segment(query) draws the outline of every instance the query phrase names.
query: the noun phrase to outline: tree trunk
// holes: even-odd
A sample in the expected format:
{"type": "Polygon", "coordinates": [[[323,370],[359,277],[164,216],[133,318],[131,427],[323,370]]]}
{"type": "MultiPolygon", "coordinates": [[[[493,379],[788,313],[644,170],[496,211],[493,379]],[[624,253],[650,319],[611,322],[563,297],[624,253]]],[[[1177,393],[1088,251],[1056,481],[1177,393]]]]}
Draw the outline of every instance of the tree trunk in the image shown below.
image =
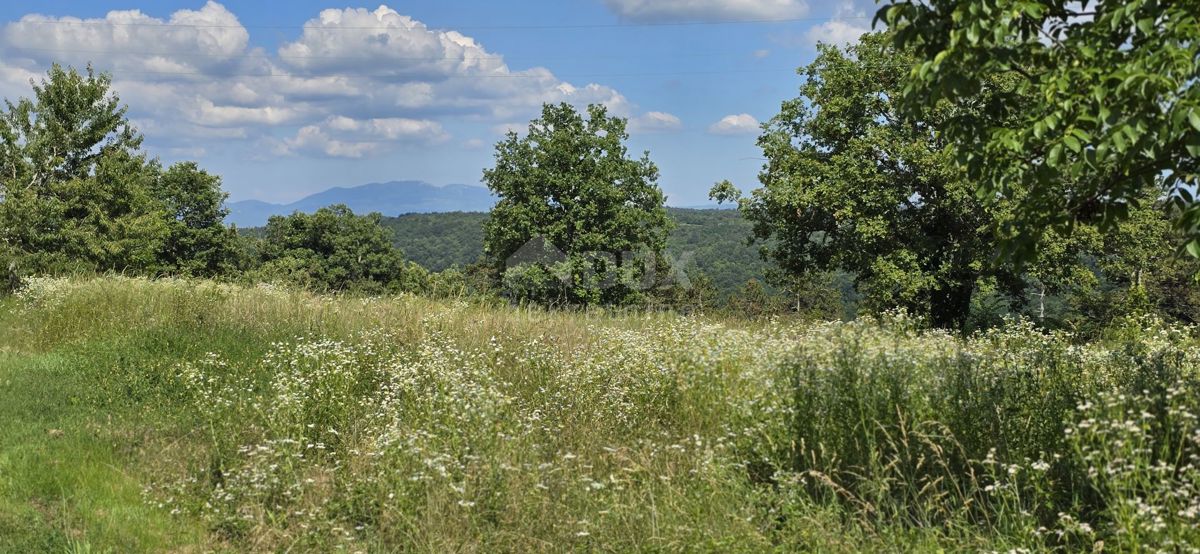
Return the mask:
{"type": "Polygon", "coordinates": [[[1039,297],[1039,321],[1044,323],[1045,315],[1045,304],[1046,288],[1044,284],[1041,287],[1039,297]]]}

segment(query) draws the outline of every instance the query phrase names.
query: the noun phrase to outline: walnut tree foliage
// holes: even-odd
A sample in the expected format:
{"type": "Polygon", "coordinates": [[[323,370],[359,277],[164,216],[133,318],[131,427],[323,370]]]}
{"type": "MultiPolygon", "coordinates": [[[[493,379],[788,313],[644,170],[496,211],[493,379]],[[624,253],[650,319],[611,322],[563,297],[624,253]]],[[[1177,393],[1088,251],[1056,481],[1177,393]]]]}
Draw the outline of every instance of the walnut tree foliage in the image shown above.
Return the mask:
{"type": "Polygon", "coordinates": [[[602,105],[589,106],[585,115],[566,103],[544,105],[541,116],[530,123],[525,137],[513,132],[496,145],[495,166],[484,171],[483,180],[499,198],[484,228],[484,254],[505,274],[501,277],[522,297],[538,301],[575,304],[611,304],[629,302],[655,270],[666,243],[670,222],[664,207],[665,196],[657,185],[658,171],[646,152],[640,159],[629,158],[624,142],[628,139],[625,119],[610,116],[602,105]],[[533,248],[552,251],[562,259],[544,258],[536,264],[516,259],[533,248]]]}
{"type": "MultiPolygon", "coordinates": [[[[916,116],[901,113],[896,103],[904,83],[896,65],[906,63],[909,56],[891,47],[891,38],[877,33],[844,50],[823,44],[815,62],[800,71],[805,78],[797,98],[783,102],[781,112],[766,124],[759,142],[768,161],[760,175],[762,186],[740,202],[740,209],[754,224],[754,235],[765,243],[765,254],[791,275],[839,270],[852,273],[865,306],[878,311],[899,306],[928,317],[935,326],[958,328],[965,323],[973,293],[986,278],[1016,296],[1024,287],[1013,270],[988,263],[996,252],[991,229],[1003,208],[990,207],[976,199],[973,186],[952,162],[946,141],[936,132],[953,113],[948,109],[929,109],[916,116]]],[[[713,198],[726,199],[740,195],[726,182],[714,187],[713,198]]]]}
{"type": "Polygon", "coordinates": [[[1200,0],[926,0],[921,2],[892,0],[880,8],[877,17],[888,24],[899,46],[913,49],[918,56],[900,96],[909,113],[920,113],[936,105],[949,105],[953,115],[945,119],[939,130],[955,148],[958,162],[978,184],[981,198],[1012,201],[1014,215],[1002,226],[1004,253],[1019,261],[1031,258],[1046,229],[1068,231],[1078,222],[1095,222],[1106,232],[1138,205],[1145,187],[1160,184],[1158,196],[1169,197],[1181,241],[1193,255],[1200,256],[1200,206],[1194,197],[1200,174],[1200,0]],[[991,87],[990,78],[999,74],[1015,76],[1017,86],[988,95],[988,102],[979,102],[980,92],[991,87]]]}

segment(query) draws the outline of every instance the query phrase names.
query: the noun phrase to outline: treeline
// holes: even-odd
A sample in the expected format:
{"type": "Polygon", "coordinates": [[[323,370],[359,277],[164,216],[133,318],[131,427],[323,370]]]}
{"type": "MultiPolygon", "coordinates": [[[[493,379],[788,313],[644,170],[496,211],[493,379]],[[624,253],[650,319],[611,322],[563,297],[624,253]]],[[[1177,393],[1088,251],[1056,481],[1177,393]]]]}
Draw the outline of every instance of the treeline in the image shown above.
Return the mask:
{"type": "Polygon", "coordinates": [[[830,319],[902,309],[938,327],[966,331],[994,326],[1008,316],[1026,316],[1044,325],[1094,335],[1120,316],[1144,311],[1188,322],[1200,321],[1197,258],[1179,255],[1181,207],[1164,193],[1166,175],[1144,183],[1118,209],[1102,208],[1103,218],[1077,212],[1068,225],[1047,225],[1033,236],[1021,224],[1023,203],[1037,198],[1037,183],[1018,184],[1014,198],[987,194],[962,163],[960,145],[933,131],[965,115],[1000,125],[1017,115],[967,112],[969,105],[985,111],[991,94],[1029,96],[1010,74],[992,74],[977,103],[958,107],[904,102],[908,78],[890,68],[920,64],[918,56],[887,34],[873,34],[847,49],[823,46],[796,98],[784,102],[759,139],[766,161],[759,187],[745,196],[727,180],[713,187],[712,199],[737,202],[737,211],[668,210],[648,151],[635,158],[626,150],[627,122],[598,106],[546,105],[524,134],[509,133],[496,147],[495,166],[484,170],[483,180],[499,200],[490,214],[415,215],[398,218],[354,214],[342,205],[270,219],[266,227],[241,234],[223,222],[227,213],[219,178],[188,162],[165,167],[146,153],[106,75],[54,66],[29,98],[6,104],[0,130],[0,284],[15,289],[24,275],[76,272],[115,272],[280,282],[319,291],[377,294],[406,292],[534,303],[551,307],[609,306],[690,311],[726,310],[753,317],[787,314],[830,319]]]}
{"type": "Polygon", "coordinates": [[[22,275],[113,272],[146,275],[176,275],[231,279],[283,281],[319,290],[351,290],[371,293],[418,289],[424,286],[424,272],[403,259],[380,222],[380,215],[356,216],[341,206],[271,220],[262,240],[243,237],[223,221],[228,213],[219,178],[186,161],[166,168],[142,149],[142,137],[127,119],[126,110],[112,90],[110,77],[87,68],[84,73],[54,65],[40,83],[33,85],[33,97],[7,102],[0,118],[0,272],[0,283],[8,290],[19,287],[22,275]]]}
{"type": "MultiPolygon", "coordinates": [[[[667,213],[676,224],[668,235],[666,252],[675,264],[681,264],[688,275],[701,275],[710,280],[722,298],[728,297],[751,280],[764,282],[769,271],[769,265],[759,254],[757,246],[748,244],[752,225],[736,210],[693,209],[667,207],[667,213]]],[[[405,258],[432,272],[440,272],[453,267],[463,268],[479,262],[483,257],[483,226],[489,215],[483,212],[408,213],[395,217],[382,216],[380,223],[391,231],[393,243],[404,253],[405,258]]],[[[265,228],[248,228],[240,230],[243,235],[262,238],[265,228]]]]}

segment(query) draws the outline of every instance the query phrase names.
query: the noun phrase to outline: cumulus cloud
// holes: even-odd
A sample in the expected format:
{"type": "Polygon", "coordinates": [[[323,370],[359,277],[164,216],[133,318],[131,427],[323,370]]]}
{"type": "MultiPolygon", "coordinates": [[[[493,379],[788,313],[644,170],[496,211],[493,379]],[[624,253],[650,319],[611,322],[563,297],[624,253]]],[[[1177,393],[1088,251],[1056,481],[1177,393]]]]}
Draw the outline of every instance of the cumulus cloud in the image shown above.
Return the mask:
{"type": "Polygon", "coordinates": [[[447,140],[449,136],[438,122],[426,120],[419,120],[404,118],[376,118],[364,120],[357,120],[342,116],[337,116],[329,119],[326,124],[331,130],[373,137],[383,140],[399,140],[414,139],[432,142],[441,142],[447,140]]]}
{"type": "Polygon", "coordinates": [[[857,6],[855,0],[843,0],[838,6],[835,12],[835,19],[823,23],[810,28],[805,34],[808,44],[824,43],[839,46],[844,46],[856,43],[861,36],[871,30],[867,25],[866,14],[865,10],[857,6]]]}
{"type": "Polygon", "coordinates": [[[743,113],[744,114],[728,115],[709,126],[708,131],[713,134],[724,135],[754,134],[760,132],[760,124],[757,119],[750,115],[743,113]]]}
{"type": "Polygon", "coordinates": [[[856,43],[863,34],[870,32],[868,27],[843,20],[832,20],[813,27],[806,33],[806,37],[810,43],[823,43],[841,46],[856,43]]]}
{"type": "Polygon", "coordinates": [[[275,153],[281,155],[307,154],[346,158],[361,158],[376,151],[380,145],[373,142],[358,142],[335,139],[320,126],[316,125],[309,125],[301,128],[294,137],[286,139],[275,148],[275,153]]]}
{"type": "Polygon", "coordinates": [[[502,75],[509,72],[502,57],[488,52],[471,38],[454,31],[438,31],[430,29],[422,23],[385,6],[381,6],[373,11],[362,9],[327,9],[305,24],[302,35],[297,40],[279,47],[278,54],[283,63],[295,69],[319,74],[364,72],[381,79],[444,78],[461,75],[482,74],[502,75]],[[349,28],[361,32],[346,32],[349,28]]]}
{"type": "Polygon", "coordinates": [[[808,12],[808,4],[803,0],[604,0],[607,7],[621,18],[635,22],[716,21],[728,20],[777,19],[799,18],[808,12]]]}
{"type": "Polygon", "coordinates": [[[638,117],[630,119],[628,125],[629,131],[641,133],[664,132],[676,131],[682,128],[682,122],[678,117],[672,114],[658,111],[650,111],[638,117]]]}
{"type": "Polygon", "coordinates": [[[387,143],[436,143],[449,139],[440,121],[449,117],[494,124],[531,118],[543,102],[601,103],[616,115],[665,124],[650,113],[639,116],[637,108],[615,88],[596,83],[576,84],[561,80],[545,67],[511,69],[501,55],[491,52],[474,39],[453,30],[437,30],[383,5],[376,9],[327,9],[305,23],[301,31],[271,53],[251,46],[250,35],[230,10],[211,0],[198,10],[179,10],[166,19],[153,18],[136,10],[114,11],[95,19],[30,15],[0,27],[0,91],[10,96],[28,95],[27,79],[43,74],[52,61],[60,61],[80,67],[89,62],[114,75],[114,86],[152,142],[169,142],[172,147],[199,146],[216,136],[275,144],[271,151],[281,154],[309,153],[345,157],[363,157],[387,151],[387,143]],[[172,134],[166,141],[149,133],[172,134]]]}
{"type": "Polygon", "coordinates": [[[402,118],[377,118],[358,120],[343,116],[333,116],[320,123],[301,127],[294,136],[275,144],[274,151],[280,155],[311,154],[329,157],[360,158],[382,151],[387,144],[396,142],[425,143],[438,143],[449,140],[450,136],[443,128],[441,124],[434,121],[402,118]]]}
{"type": "Polygon", "coordinates": [[[246,52],[250,34],[239,22],[236,16],[218,3],[209,0],[200,10],[178,10],[166,21],[148,16],[137,10],[110,11],[104,18],[90,19],[28,15],[5,26],[1,42],[9,55],[36,61],[65,59],[77,64],[91,60],[102,61],[108,69],[121,72],[148,71],[163,73],[214,72],[233,69],[230,64],[246,52]]]}

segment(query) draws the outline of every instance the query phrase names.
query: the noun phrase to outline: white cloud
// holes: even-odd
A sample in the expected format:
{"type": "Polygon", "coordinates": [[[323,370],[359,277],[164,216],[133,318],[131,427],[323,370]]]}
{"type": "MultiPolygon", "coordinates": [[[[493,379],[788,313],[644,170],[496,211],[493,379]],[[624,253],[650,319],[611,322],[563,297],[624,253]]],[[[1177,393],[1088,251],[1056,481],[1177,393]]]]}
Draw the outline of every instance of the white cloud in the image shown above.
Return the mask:
{"type": "Polygon", "coordinates": [[[419,120],[404,118],[376,118],[364,120],[357,120],[343,116],[336,116],[328,119],[325,124],[331,130],[346,133],[351,133],[383,140],[394,140],[417,139],[430,142],[440,142],[447,140],[449,136],[438,122],[427,120],[419,120]]]}
{"type": "Polygon", "coordinates": [[[180,10],[163,20],[135,11],[114,11],[95,19],[30,15],[0,27],[0,92],[10,96],[29,95],[27,79],[43,74],[53,60],[80,67],[93,60],[98,70],[112,72],[116,89],[152,142],[176,147],[203,146],[220,137],[275,144],[277,153],[311,152],[357,158],[385,151],[379,142],[402,140],[432,142],[448,140],[440,120],[456,117],[488,124],[533,118],[543,102],[602,103],[615,115],[655,121],[655,114],[638,115],[637,107],[614,88],[596,83],[576,84],[564,81],[543,67],[511,69],[500,55],[489,51],[472,38],[451,30],[436,30],[383,5],[377,9],[329,9],[309,20],[293,40],[285,40],[275,53],[252,47],[248,30],[221,4],[210,1],[198,10],[180,10]],[[285,134],[293,137],[284,141],[274,138],[285,134]]]}
{"type": "Polygon", "coordinates": [[[724,135],[752,134],[760,132],[760,123],[753,116],[743,113],[744,114],[728,115],[708,127],[708,131],[713,134],[724,135]]]}
{"type": "Polygon", "coordinates": [[[824,43],[842,47],[856,43],[862,35],[871,31],[866,18],[866,10],[853,0],[843,0],[838,6],[834,14],[837,18],[812,27],[805,34],[806,41],[810,44],[824,43]]]}
{"type": "Polygon", "coordinates": [[[665,132],[676,131],[682,128],[682,122],[678,117],[672,114],[658,111],[652,111],[635,118],[631,118],[628,125],[629,131],[642,133],[665,132]]]}
{"type": "Polygon", "coordinates": [[[767,19],[785,19],[802,17],[808,10],[807,2],[803,0],[604,0],[607,7],[623,19],[636,22],[710,21],[767,19]]]}
{"type": "Polygon", "coordinates": [[[755,51],[751,54],[756,58],[760,59],[768,57],[770,54],[770,50],[766,49],[760,49],[755,51]]]}
{"type": "Polygon", "coordinates": [[[488,52],[470,38],[456,32],[431,30],[422,23],[385,6],[381,6],[373,11],[362,9],[324,9],[318,17],[305,23],[303,33],[296,41],[284,45],[277,50],[281,61],[289,67],[318,74],[363,72],[380,79],[402,79],[458,76],[468,74],[501,75],[509,72],[502,57],[488,52]]]}
{"type": "Polygon", "coordinates": [[[388,147],[401,142],[433,144],[447,141],[451,137],[436,121],[401,118],[377,118],[358,120],[343,116],[332,116],[318,124],[303,126],[293,137],[274,143],[273,150],[279,155],[302,154],[314,154],[331,157],[359,158],[386,151],[388,147]]]}
{"type": "Polygon", "coordinates": [[[217,127],[223,127],[245,125],[260,125],[273,126],[289,123],[297,120],[303,112],[298,109],[281,106],[247,107],[214,104],[211,100],[197,97],[194,102],[194,108],[188,115],[191,122],[198,124],[217,127]]]}
{"type": "Polygon", "coordinates": [[[200,10],[178,10],[166,21],[148,16],[137,10],[111,11],[103,18],[89,19],[27,15],[4,26],[2,42],[9,55],[36,61],[60,59],[79,66],[92,59],[115,71],[127,72],[142,71],[182,73],[197,72],[219,72],[246,52],[249,36],[234,14],[218,3],[209,0],[200,10]]]}
{"type": "Polygon", "coordinates": [[[303,154],[313,154],[331,157],[352,158],[361,158],[376,151],[379,147],[379,143],[361,141],[357,142],[339,140],[332,137],[318,125],[310,125],[301,128],[294,137],[285,140],[276,146],[275,153],[280,155],[303,154]]]}
{"type": "Polygon", "coordinates": [[[843,20],[832,20],[813,27],[806,33],[806,37],[810,43],[823,43],[841,46],[856,43],[863,34],[870,32],[868,27],[843,20]]]}

